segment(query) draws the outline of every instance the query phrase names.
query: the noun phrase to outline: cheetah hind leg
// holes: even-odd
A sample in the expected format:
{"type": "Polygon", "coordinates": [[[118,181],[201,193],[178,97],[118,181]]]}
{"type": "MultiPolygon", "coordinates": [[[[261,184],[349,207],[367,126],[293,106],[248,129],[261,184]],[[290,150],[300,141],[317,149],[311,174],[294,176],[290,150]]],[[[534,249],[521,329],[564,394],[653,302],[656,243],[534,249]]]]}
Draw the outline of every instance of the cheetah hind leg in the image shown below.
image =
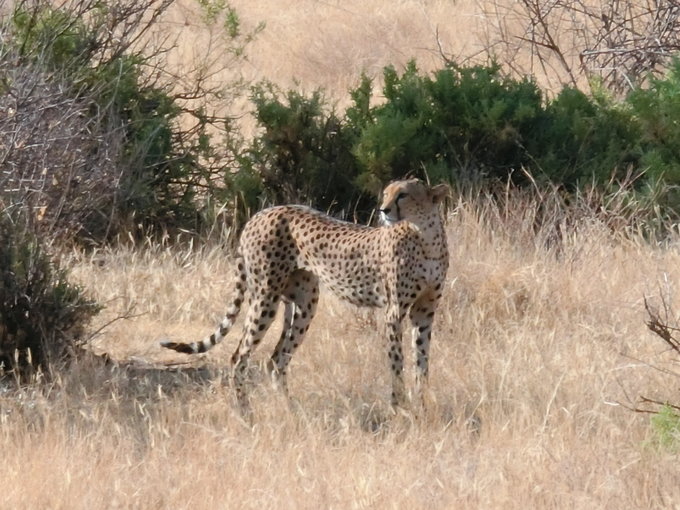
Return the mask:
{"type": "Polygon", "coordinates": [[[297,270],[290,277],[282,296],[285,306],[283,331],[273,353],[269,365],[275,387],[280,389],[287,395],[287,368],[295,352],[302,342],[316,312],[319,296],[319,280],[313,273],[302,270],[297,270]]]}
{"type": "Polygon", "coordinates": [[[282,300],[284,303],[284,315],[281,336],[272,355],[267,367],[269,372],[274,389],[278,390],[287,395],[287,386],[285,374],[285,369],[282,369],[280,361],[281,354],[283,350],[283,346],[291,343],[289,338],[292,333],[293,318],[295,311],[295,303],[290,300],[286,297],[282,295],[282,300]]]}
{"type": "Polygon", "coordinates": [[[243,336],[237,348],[232,356],[233,378],[235,392],[242,414],[246,416],[250,414],[250,409],[247,392],[248,375],[247,371],[249,358],[261,341],[273,320],[280,297],[279,292],[272,292],[270,288],[262,287],[253,290],[243,328],[243,336]],[[262,296],[257,299],[253,296],[262,296]]]}

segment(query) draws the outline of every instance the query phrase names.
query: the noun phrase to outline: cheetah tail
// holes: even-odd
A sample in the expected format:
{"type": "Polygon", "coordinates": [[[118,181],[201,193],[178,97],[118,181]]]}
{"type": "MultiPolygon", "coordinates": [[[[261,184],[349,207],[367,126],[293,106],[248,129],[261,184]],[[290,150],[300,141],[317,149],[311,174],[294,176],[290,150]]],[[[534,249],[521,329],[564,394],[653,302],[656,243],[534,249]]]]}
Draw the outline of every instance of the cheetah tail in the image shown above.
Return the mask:
{"type": "Polygon", "coordinates": [[[235,292],[232,300],[223,319],[216,330],[210,335],[199,341],[187,343],[168,341],[161,341],[160,346],[183,353],[189,354],[204,353],[223,340],[233,325],[235,320],[239,313],[244,299],[245,287],[245,266],[241,257],[237,262],[237,273],[235,279],[235,292]]]}

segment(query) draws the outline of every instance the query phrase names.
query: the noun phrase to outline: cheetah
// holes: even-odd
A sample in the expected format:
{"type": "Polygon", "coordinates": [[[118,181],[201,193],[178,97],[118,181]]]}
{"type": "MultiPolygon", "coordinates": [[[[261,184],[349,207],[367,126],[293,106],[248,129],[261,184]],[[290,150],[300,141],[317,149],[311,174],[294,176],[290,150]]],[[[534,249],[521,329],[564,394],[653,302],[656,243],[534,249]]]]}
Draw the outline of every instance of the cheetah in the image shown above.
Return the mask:
{"type": "Polygon", "coordinates": [[[392,389],[391,400],[393,406],[402,406],[407,402],[403,380],[402,321],[408,313],[413,329],[413,347],[415,351],[415,397],[422,399],[422,387],[428,378],[428,356],[434,315],[443,290],[449,260],[445,230],[438,206],[450,189],[444,184],[431,187],[417,179],[391,182],[383,191],[383,199],[379,209],[382,225],[378,227],[364,226],[339,220],[305,206],[289,205],[271,207],[256,214],[246,223],[239,240],[234,295],[224,318],[215,332],[204,339],[193,343],[161,342],[162,346],[183,353],[203,353],[221,341],[231,328],[247,296],[248,306],[242,339],[232,357],[234,387],[239,404],[247,408],[246,371],[248,360],[274,319],[279,301],[284,303],[283,331],[268,363],[275,384],[286,392],[286,371],[293,354],[302,342],[317,309],[320,283],[339,297],[357,306],[385,307],[392,389]]]}

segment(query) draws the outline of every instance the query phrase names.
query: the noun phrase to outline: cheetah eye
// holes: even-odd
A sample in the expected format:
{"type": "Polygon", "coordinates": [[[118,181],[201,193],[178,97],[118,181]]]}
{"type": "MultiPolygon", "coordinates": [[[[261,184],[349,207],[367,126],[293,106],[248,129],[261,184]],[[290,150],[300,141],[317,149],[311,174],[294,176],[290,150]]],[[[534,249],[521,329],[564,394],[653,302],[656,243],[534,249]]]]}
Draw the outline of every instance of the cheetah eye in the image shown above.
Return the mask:
{"type": "Polygon", "coordinates": [[[406,197],[407,195],[408,194],[404,192],[400,192],[397,196],[396,199],[397,201],[406,197]]]}

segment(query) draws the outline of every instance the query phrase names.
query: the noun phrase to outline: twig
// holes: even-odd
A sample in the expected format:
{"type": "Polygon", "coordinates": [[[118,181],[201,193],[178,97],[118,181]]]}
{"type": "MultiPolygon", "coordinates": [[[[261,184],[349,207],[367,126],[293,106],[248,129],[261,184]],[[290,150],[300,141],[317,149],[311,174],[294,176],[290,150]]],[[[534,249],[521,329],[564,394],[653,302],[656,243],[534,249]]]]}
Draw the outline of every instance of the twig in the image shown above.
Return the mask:
{"type": "MultiPolygon", "coordinates": [[[[668,318],[664,321],[659,314],[652,309],[646,297],[644,299],[645,308],[650,318],[646,322],[647,328],[665,341],[674,351],[680,354],[680,341],[673,337],[673,332],[680,331],[680,329],[669,326],[667,322],[668,318]]],[[[664,310],[666,310],[666,316],[668,313],[669,308],[664,296],[661,297],[664,310]]]]}
{"type": "Polygon", "coordinates": [[[641,395],[640,399],[642,403],[647,403],[657,405],[663,407],[667,407],[680,411],[680,406],[672,404],[666,401],[663,402],[658,400],[652,399],[642,396],[641,395]]]}
{"type": "Polygon", "coordinates": [[[101,326],[90,335],[88,339],[82,342],[82,344],[86,344],[91,342],[95,338],[101,334],[101,332],[113,324],[121,320],[127,320],[147,315],[147,312],[137,313],[132,313],[135,305],[131,305],[121,314],[108,321],[101,326]]]}

